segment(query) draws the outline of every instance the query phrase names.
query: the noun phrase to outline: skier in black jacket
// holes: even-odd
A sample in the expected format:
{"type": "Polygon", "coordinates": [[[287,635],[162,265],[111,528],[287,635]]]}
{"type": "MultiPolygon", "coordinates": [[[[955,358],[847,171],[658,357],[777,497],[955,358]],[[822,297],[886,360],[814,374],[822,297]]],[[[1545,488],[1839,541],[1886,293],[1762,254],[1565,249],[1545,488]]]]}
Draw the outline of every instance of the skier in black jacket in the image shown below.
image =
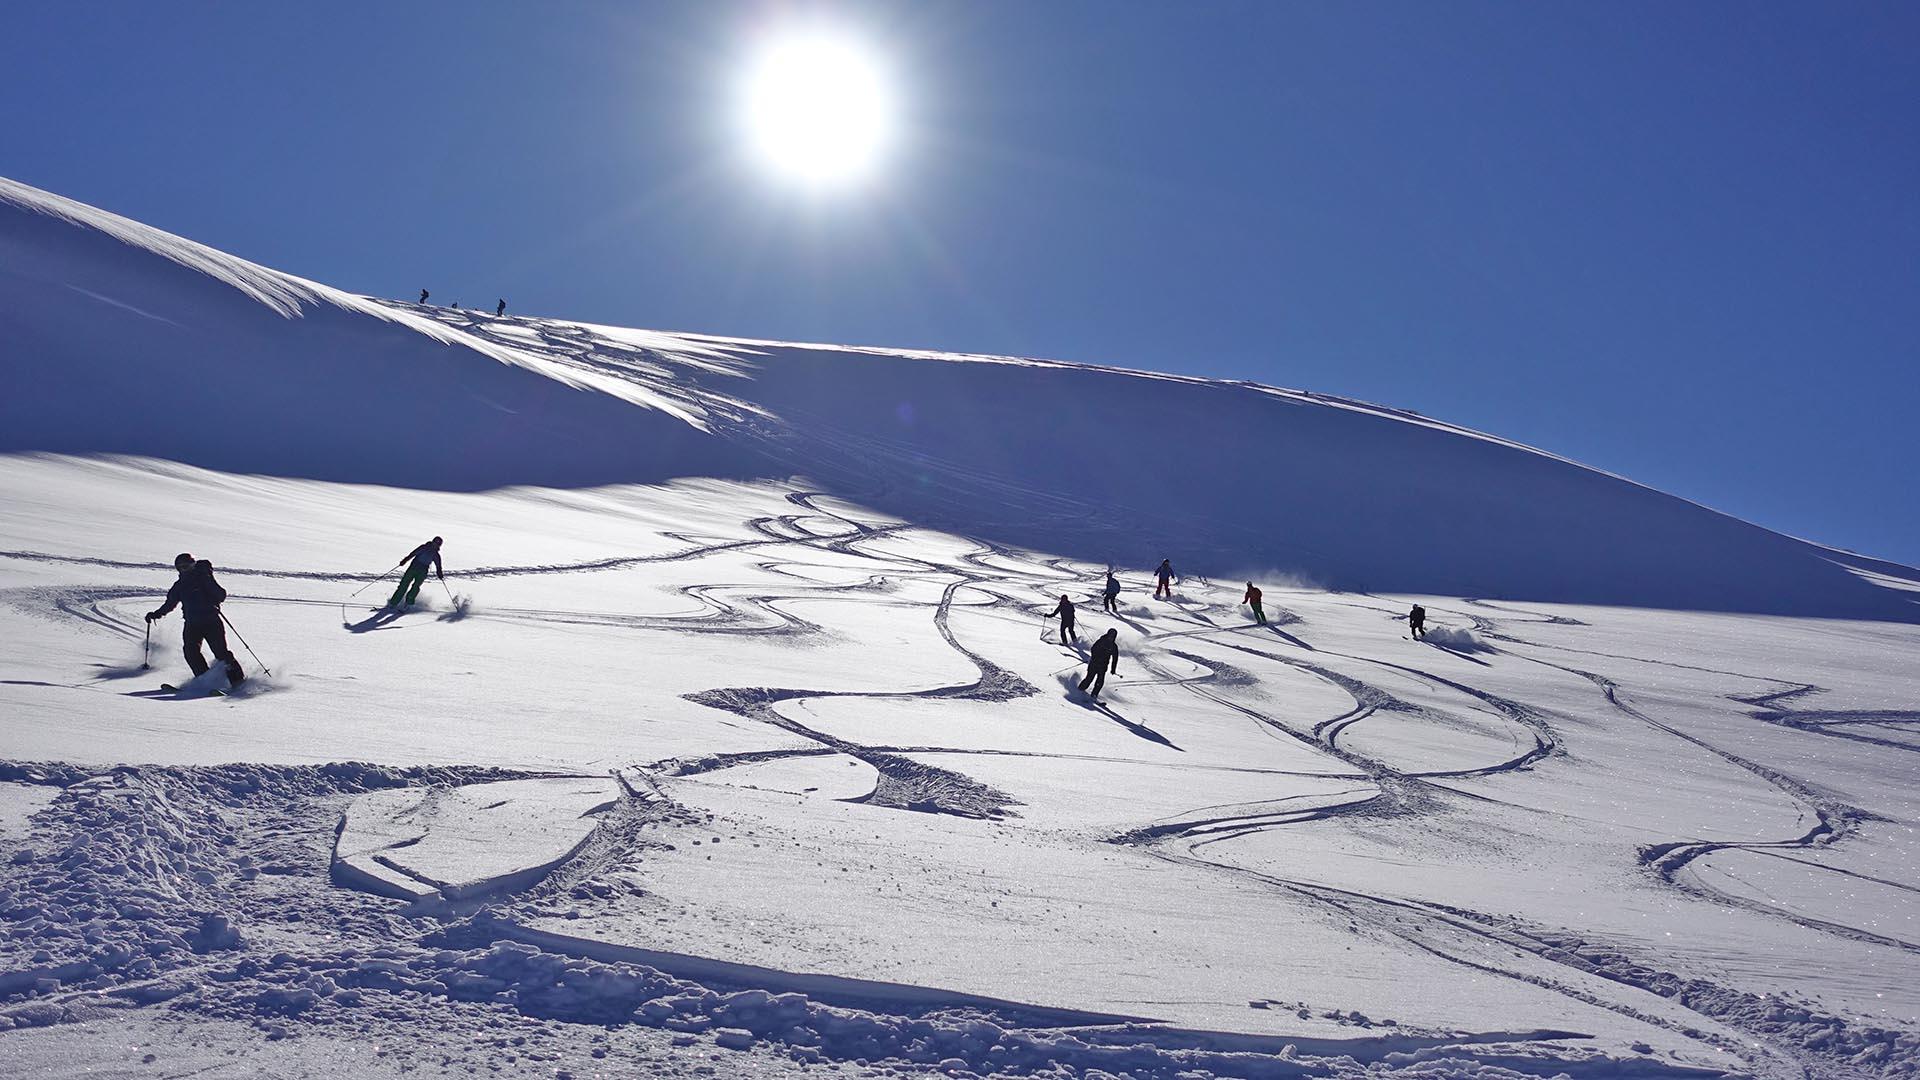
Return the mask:
{"type": "Polygon", "coordinates": [[[1118,675],[1117,664],[1118,653],[1117,629],[1110,628],[1103,636],[1096,640],[1091,648],[1087,673],[1079,685],[1080,690],[1087,693],[1097,703],[1108,670],[1118,675]]]}
{"type": "Polygon", "coordinates": [[[1055,609],[1042,618],[1050,619],[1056,616],[1061,618],[1060,633],[1060,643],[1064,645],[1077,640],[1075,625],[1076,614],[1074,605],[1066,594],[1062,594],[1055,609]]]}
{"type": "Polygon", "coordinates": [[[238,684],[246,677],[243,670],[228,648],[220,606],[228,596],[226,592],[216,581],[209,560],[195,561],[191,554],[183,553],[174,559],[179,578],[169,591],[164,605],[144,616],[149,623],[163,618],[177,606],[181,608],[184,622],[183,655],[196,677],[205,673],[210,666],[200,650],[203,642],[212,648],[215,658],[225,666],[230,684],[238,684]]]}
{"type": "Polygon", "coordinates": [[[1156,582],[1155,599],[1172,599],[1172,581],[1174,573],[1169,560],[1164,559],[1155,572],[1156,582]]]}
{"type": "Polygon", "coordinates": [[[1117,598],[1121,590],[1120,583],[1109,567],[1107,572],[1103,595],[1103,610],[1108,613],[1118,614],[1117,603],[1117,598]]]}

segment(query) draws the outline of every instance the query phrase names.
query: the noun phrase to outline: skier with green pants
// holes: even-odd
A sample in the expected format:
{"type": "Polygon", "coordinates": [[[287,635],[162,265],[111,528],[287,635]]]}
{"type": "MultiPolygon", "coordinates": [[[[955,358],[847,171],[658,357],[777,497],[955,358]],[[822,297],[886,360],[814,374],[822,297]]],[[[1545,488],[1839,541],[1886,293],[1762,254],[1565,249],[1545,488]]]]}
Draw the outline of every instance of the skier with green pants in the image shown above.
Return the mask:
{"type": "Polygon", "coordinates": [[[413,605],[430,566],[444,584],[444,575],[440,552],[443,541],[441,537],[435,536],[429,541],[418,546],[403,561],[409,564],[387,606],[395,608],[413,605]]]}

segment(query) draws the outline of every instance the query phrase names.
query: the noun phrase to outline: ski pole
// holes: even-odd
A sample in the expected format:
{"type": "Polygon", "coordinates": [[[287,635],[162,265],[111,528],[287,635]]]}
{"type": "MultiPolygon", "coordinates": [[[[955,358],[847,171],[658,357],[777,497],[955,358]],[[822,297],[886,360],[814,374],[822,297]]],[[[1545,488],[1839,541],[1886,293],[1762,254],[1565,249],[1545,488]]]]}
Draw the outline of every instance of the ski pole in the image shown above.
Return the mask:
{"type": "Polygon", "coordinates": [[[440,577],[439,580],[448,596],[450,604],[457,608],[458,602],[445,582],[444,577],[440,577]]]}
{"type": "Polygon", "coordinates": [[[226,625],[233,633],[254,660],[268,676],[273,675],[271,671],[251,648],[244,638],[222,611],[221,618],[226,625]]]}
{"type": "Polygon", "coordinates": [[[146,670],[150,669],[150,653],[151,621],[147,621],[145,625],[145,633],[143,637],[143,661],[141,666],[142,670],[146,670]]]}
{"type": "MultiPolygon", "coordinates": [[[[397,563],[386,571],[382,572],[371,580],[349,595],[348,599],[351,599],[374,584],[384,580],[384,577],[398,567],[401,563],[397,563]]],[[[402,559],[402,564],[406,561],[402,559]]]]}

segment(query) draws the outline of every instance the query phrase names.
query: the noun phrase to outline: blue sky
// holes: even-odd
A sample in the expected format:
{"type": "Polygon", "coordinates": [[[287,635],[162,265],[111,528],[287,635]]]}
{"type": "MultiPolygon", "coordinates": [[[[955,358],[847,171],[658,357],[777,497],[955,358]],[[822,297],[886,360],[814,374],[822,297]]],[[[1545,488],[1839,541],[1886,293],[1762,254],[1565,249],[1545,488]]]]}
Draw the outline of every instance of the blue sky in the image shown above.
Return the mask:
{"type": "Polygon", "coordinates": [[[12,10],[0,49],[0,172],[299,274],[372,294],[436,299],[619,324],[742,335],[1042,356],[1273,382],[1402,406],[1535,444],[1793,534],[1919,564],[1920,211],[1920,8],[1910,4],[1049,3],[777,4],[42,4],[12,10]],[[800,192],[741,152],[733,100],[749,43],[775,26],[826,20],[871,43],[901,90],[900,137],[871,183],[836,193],[800,192]]]}

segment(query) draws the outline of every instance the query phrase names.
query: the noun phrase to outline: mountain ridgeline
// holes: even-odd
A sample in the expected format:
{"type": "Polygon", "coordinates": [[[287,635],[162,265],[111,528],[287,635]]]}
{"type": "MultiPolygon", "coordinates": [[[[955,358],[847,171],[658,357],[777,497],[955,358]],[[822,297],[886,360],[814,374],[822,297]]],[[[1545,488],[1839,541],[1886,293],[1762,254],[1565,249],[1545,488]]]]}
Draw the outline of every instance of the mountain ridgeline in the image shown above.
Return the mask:
{"type": "Polygon", "coordinates": [[[1076,558],[1143,569],[1168,556],[1185,574],[1282,574],[1332,589],[1920,622],[1920,572],[1794,539],[1546,453],[1402,411],[1302,391],[1040,360],[771,342],[637,330],[373,300],[281,273],[85,205],[0,178],[0,335],[10,392],[0,396],[0,453],[133,454],[228,471],[422,488],[476,490],[512,485],[579,487],[700,477],[736,480],[801,477],[814,488],[927,526],[1076,558]]]}

